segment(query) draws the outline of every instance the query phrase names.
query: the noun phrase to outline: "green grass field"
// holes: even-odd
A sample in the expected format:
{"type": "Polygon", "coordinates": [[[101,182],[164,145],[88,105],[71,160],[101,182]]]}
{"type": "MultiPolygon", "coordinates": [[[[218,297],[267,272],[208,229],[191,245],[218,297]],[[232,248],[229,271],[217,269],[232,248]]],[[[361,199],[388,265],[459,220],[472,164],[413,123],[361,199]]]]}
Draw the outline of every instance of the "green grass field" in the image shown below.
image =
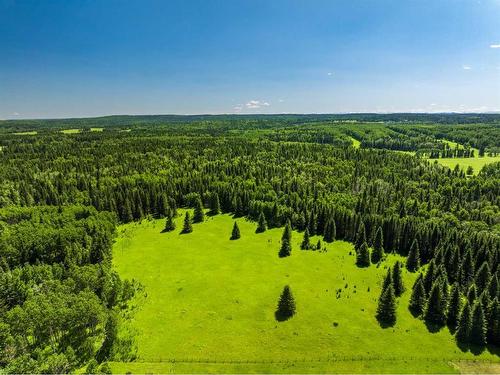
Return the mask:
{"type": "Polygon", "coordinates": [[[431,160],[436,160],[438,163],[451,169],[454,169],[457,163],[465,172],[469,166],[472,166],[474,174],[477,175],[484,166],[488,164],[500,161],[500,156],[490,157],[492,156],[483,156],[485,157],[463,158],[447,158],[431,159],[431,160]]]}
{"type": "Polygon", "coordinates": [[[237,218],[242,236],[240,240],[229,241],[234,218],[227,215],[218,215],[201,224],[194,224],[194,233],[181,235],[182,217],[177,218],[177,231],[162,234],[164,220],[145,221],[120,226],[118,238],[114,246],[114,267],[123,278],[138,280],[144,287],[131,304],[131,318],[123,320],[121,335],[134,333],[137,346],[137,361],[130,363],[111,363],[113,371],[120,373],[193,373],[198,372],[253,373],[322,373],[326,372],[355,373],[390,372],[394,373],[435,372],[445,373],[459,371],[453,361],[476,359],[498,361],[498,357],[486,351],[478,356],[459,350],[447,329],[431,334],[423,322],[412,317],[407,308],[411,285],[416,275],[404,272],[407,290],[399,300],[397,324],[383,330],[376,321],[375,314],[382,279],[387,267],[398,258],[392,254],[380,267],[356,268],[352,244],[339,241],[326,246],[328,252],[300,251],[301,234],[294,232],[292,256],[282,259],[277,256],[282,228],[255,235],[256,223],[237,218]],[[289,284],[297,303],[297,314],[289,321],[277,322],[273,316],[283,286],[289,284]],[[336,298],[336,289],[342,289],[341,298],[336,298]]]}

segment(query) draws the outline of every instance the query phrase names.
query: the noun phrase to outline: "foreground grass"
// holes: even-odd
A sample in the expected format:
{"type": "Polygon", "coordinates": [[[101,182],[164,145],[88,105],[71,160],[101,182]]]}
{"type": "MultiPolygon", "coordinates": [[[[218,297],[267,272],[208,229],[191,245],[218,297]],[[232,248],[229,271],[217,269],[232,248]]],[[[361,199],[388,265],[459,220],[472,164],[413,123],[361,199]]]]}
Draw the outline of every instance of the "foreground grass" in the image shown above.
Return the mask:
{"type": "Polygon", "coordinates": [[[114,247],[114,266],[122,277],[139,280],[145,291],[134,300],[132,318],[124,322],[121,334],[135,333],[137,348],[137,361],[132,363],[112,363],[113,372],[157,373],[228,372],[340,372],[344,373],[387,372],[456,372],[450,361],[475,358],[497,360],[496,356],[486,351],[477,356],[459,350],[447,329],[434,333],[429,332],[422,321],[413,318],[407,309],[410,289],[416,275],[404,272],[407,291],[399,300],[397,325],[383,330],[374,318],[381,281],[388,265],[392,264],[398,257],[391,255],[380,267],[356,268],[352,244],[339,241],[327,245],[327,252],[298,250],[303,235],[294,232],[292,257],[281,259],[277,256],[282,229],[275,229],[255,235],[256,224],[242,219],[237,219],[243,237],[235,241],[228,240],[234,219],[227,215],[218,215],[201,224],[195,224],[193,234],[179,235],[183,218],[177,218],[178,231],[163,233],[164,220],[146,221],[121,226],[119,237],[114,247]],[[297,315],[285,322],[277,322],[273,316],[283,285],[291,285],[297,305],[297,315]],[[336,297],[336,289],[341,289],[340,298],[336,297]]]}

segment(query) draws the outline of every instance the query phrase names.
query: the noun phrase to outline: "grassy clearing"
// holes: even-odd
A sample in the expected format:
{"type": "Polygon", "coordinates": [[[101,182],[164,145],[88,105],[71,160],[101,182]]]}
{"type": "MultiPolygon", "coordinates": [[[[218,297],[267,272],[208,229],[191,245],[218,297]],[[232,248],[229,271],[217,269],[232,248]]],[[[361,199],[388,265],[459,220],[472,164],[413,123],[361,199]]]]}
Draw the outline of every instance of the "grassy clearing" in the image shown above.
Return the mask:
{"type": "MultiPolygon", "coordinates": [[[[133,317],[124,321],[121,334],[135,333],[138,350],[136,363],[112,363],[114,372],[162,373],[223,372],[227,373],[250,372],[340,372],[344,373],[383,372],[457,372],[448,362],[470,358],[491,359],[499,358],[486,351],[476,357],[459,349],[447,329],[430,334],[423,322],[412,317],[407,308],[410,290],[400,297],[396,327],[382,329],[374,317],[382,279],[387,267],[399,257],[392,255],[379,267],[357,269],[351,244],[340,241],[327,245],[328,252],[300,251],[299,246],[303,235],[293,232],[293,256],[281,259],[277,256],[282,229],[273,229],[261,234],[255,234],[256,223],[237,218],[242,238],[233,242],[229,240],[234,219],[226,214],[208,218],[204,224],[195,224],[193,234],[179,235],[183,217],[177,219],[178,231],[161,234],[165,221],[159,220],[128,224],[119,228],[119,237],[114,246],[114,266],[122,277],[140,281],[144,287],[144,293],[136,297],[132,305],[133,317]],[[285,284],[291,285],[297,305],[297,314],[290,321],[277,323],[274,317],[277,301],[285,284]],[[336,291],[342,289],[340,298],[336,299],[336,291]]],[[[411,288],[415,275],[405,271],[404,278],[407,289],[411,288]]]]}
{"type": "Polygon", "coordinates": [[[105,129],[101,127],[94,127],[89,129],[91,130],[89,131],[96,132],[101,132],[105,129]]]}
{"type": "Polygon", "coordinates": [[[485,157],[463,158],[447,158],[431,159],[437,161],[438,163],[451,169],[454,169],[456,165],[459,165],[462,170],[466,171],[470,165],[473,169],[474,173],[476,176],[484,166],[488,164],[500,161],[500,156],[491,157],[489,156],[483,156],[485,157]]]}
{"type": "Polygon", "coordinates": [[[358,140],[352,137],[350,137],[350,138],[352,142],[353,147],[356,148],[360,148],[361,144],[362,143],[358,140]]]}
{"type": "Polygon", "coordinates": [[[19,132],[11,133],[15,135],[26,136],[36,135],[39,133],[36,131],[26,131],[24,132],[19,132]]]}
{"type": "Polygon", "coordinates": [[[66,129],[59,131],[64,134],[76,134],[81,132],[81,130],[79,129],[66,129]]]}

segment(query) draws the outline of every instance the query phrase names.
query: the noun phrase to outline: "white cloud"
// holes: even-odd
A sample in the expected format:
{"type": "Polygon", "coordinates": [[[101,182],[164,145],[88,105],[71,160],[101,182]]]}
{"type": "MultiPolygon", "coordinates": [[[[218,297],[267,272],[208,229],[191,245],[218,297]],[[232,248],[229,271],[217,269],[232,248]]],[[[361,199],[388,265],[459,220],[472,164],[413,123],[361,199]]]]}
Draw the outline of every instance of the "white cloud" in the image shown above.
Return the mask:
{"type": "Polygon", "coordinates": [[[12,116],[19,116],[20,114],[18,112],[14,112],[13,111],[12,116]]]}
{"type": "Polygon", "coordinates": [[[279,99],[278,101],[281,103],[285,102],[284,101],[284,99],[279,99]]]}
{"type": "Polygon", "coordinates": [[[333,74],[333,72],[328,72],[327,74],[328,76],[332,76],[333,74]]]}
{"type": "Polygon", "coordinates": [[[255,100],[251,100],[245,104],[246,108],[251,109],[258,109],[258,108],[270,106],[270,104],[269,103],[265,101],[255,100]]]}
{"type": "Polygon", "coordinates": [[[491,43],[490,48],[495,49],[500,49],[500,44],[492,44],[491,43]]]}
{"type": "Polygon", "coordinates": [[[463,65],[462,69],[463,68],[465,70],[471,70],[472,68],[472,67],[467,65],[463,65]]]}

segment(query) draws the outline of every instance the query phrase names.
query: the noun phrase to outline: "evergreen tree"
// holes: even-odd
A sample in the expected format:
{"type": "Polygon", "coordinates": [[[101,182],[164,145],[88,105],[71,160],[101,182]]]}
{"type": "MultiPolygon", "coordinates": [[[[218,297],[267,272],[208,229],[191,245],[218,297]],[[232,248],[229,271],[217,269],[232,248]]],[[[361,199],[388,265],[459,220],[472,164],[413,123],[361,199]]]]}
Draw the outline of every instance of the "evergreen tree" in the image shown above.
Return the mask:
{"type": "Polygon", "coordinates": [[[496,296],[490,303],[488,307],[488,317],[487,322],[488,320],[487,339],[488,343],[496,345],[500,345],[500,305],[499,301],[496,296]]]}
{"type": "Polygon", "coordinates": [[[318,241],[316,245],[315,250],[321,250],[321,245],[322,247],[321,240],[318,239],[318,241]]]}
{"type": "Polygon", "coordinates": [[[453,333],[457,328],[462,304],[462,299],[458,283],[454,283],[452,287],[448,302],[447,325],[453,333]]]}
{"type": "Polygon", "coordinates": [[[434,259],[432,259],[429,263],[423,280],[425,291],[426,289],[426,294],[429,294],[433,285],[435,278],[435,266],[434,259]]]}
{"type": "Polygon", "coordinates": [[[240,238],[240,231],[236,221],[235,221],[232,229],[232,233],[230,239],[231,240],[236,240],[240,238]]]}
{"type": "Polygon", "coordinates": [[[423,283],[423,279],[421,275],[416,281],[413,287],[409,305],[410,310],[414,315],[419,316],[423,313],[425,306],[426,302],[426,298],[425,289],[423,283]]]}
{"type": "Polygon", "coordinates": [[[332,219],[328,219],[328,220],[325,225],[324,230],[324,241],[330,243],[334,241],[336,237],[336,228],[335,221],[332,219]]]}
{"type": "Polygon", "coordinates": [[[198,197],[195,201],[194,213],[193,218],[193,222],[195,223],[199,223],[204,221],[205,213],[204,215],[203,205],[201,199],[198,197]]]}
{"type": "Polygon", "coordinates": [[[446,302],[442,295],[442,288],[441,284],[438,279],[433,285],[429,295],[424,315],[424,318],[428,323],[432,323],[441,326],[445,324],[446,320],[446,302]]]}
{"type": "Polygon", "coordinates": [[[216,215],[220,214],[221,211],[220,206],[220,202],[218,194],[214,192],[212,195],[210,203],[210,214],[212,215],[216,215]]]}
{"type": "Polygon", "coordinates": [[[470,304],[473,304],[474,302],[477,298],[477,290],[475,284],[471,284],[467,293],[467,298],[470,304]]]}
{"type": "Polygon", "coordinates": [[[372,263],[377,263],[382,260],[385,254],[384,255],[383,240],[383,235],[382,228],[378,227],[377,231],[376,231],[374,244],[372,253],[371,258],[372,263]]]}
{"type": "Polygon", "coordinates": [[[458,342],[465,343],[469,342],[470,338],[472,322],[471,315],[470,307],[468,302],[466,302],[461,311],[455,336],[458,342]]]}
{"type": "Polygon", "coordinates": [[[491,274],[489,266],[487,262],[485,261],[478,270],[476,274],[475,281],[476,286],[479,291],[483,291],[487,286],[491,279],[491,274]]]}
{"type": "Polygon", "coordinates": [[[357,233],[355,239],[355,250],[358,251],[365,242],[366,244],[366,235],[365,226],[363,222],[361,221],[359,225],[357,233]]]}
{"type": "Polygon", "coordinates": [[[294,314],[295,316],[296,308],[294,298],[290,288],[287,284],[283,290],[279,300],[277,309],[275,313],[276,318],[278,321],[282,321],[290,319],[294,314]]]}
{"type": "Polygon", "coordinates": [[[400,261],[396,261],[393,268],[393,273],[392,277],[394,290],[396,296],[399,297],[404,291],[405,290],[402,277],[402,265],[400,261]]]}
{"type": "Polygon", "coordinates": [[[470,335],[470,342],[479,345],[486,345],[486,336],[487,330],[486,321],[483,308],[481,303],[475,303],[473,308],[472,315],[472,319],[470,335]]]}
{"type": "Polygon", "coordinates": [[[258,226],[256,230],[256,233],[260,233],[265,232],[267,228],[267,224],[265,216],[263,212],[261,211],[259,215],[258,222],[258,226]]]}
{"type": "Polygon", "coordinates": [[[488,293],[491,299],[492,298],[493,299],[497,297],[500,297],[500,289],[498,279],[496,275],[493,275],[488,285],[488,293]]]}
{"type": "Polygon", "coordinates": [[[170,210],[169,209],[165,225],[164,231],[166,232],[175,230],[176,226],[174,221],[170,210]]]}
{"type": "Polygon", "coordinates": [[[309,235],[309,231],[307,227],[304,232],[303,240],[300,247],[301,247],[302,250],[307,250],[311,248],[310,240],[309,235]]]}
{"type": "Polygon", "coordinates": [[[360,247],[357,252],[356,257],[356,265],[359,267],[366,267],[370,266],[370,254],[368,246],[366,242],[364,242],[360,247]]]}
{"type": "Polygon", "coordinates": [[[383,325],[394,325],[396,321],[396,300],[393,288],[391,284],[383,290],[379,299],[378,304],[376,316],[379,322],[383,325]]]}
{"type": "Polygon", "coordinates": [[[183,228],[181,233],[191,233],[193,230],[191,217],[189,213],[190,212],[186,212],[184,220],[183,228]]]}
{"type": "Polygon", "coordinates": [[[406,268],[411,272],[415,272],[420,266],[420,256],[418,242],[414,239],[410,248],[410,249],[406,262],[406,268]]]}
{"type": "Polygon", "coordinates": [[[287,220],[282,236],[282,241],[286,241],[291,242],[291,237],[292,233],[290,220],[287,220]]]}
{"type": "Polygon", "coordinates": [[[392,285],[393,287],[392,271],[390,267],[389,267],[386,275],[383,282],[382,289],[383,290],[385,290],[388,286],[392,285]]]}

